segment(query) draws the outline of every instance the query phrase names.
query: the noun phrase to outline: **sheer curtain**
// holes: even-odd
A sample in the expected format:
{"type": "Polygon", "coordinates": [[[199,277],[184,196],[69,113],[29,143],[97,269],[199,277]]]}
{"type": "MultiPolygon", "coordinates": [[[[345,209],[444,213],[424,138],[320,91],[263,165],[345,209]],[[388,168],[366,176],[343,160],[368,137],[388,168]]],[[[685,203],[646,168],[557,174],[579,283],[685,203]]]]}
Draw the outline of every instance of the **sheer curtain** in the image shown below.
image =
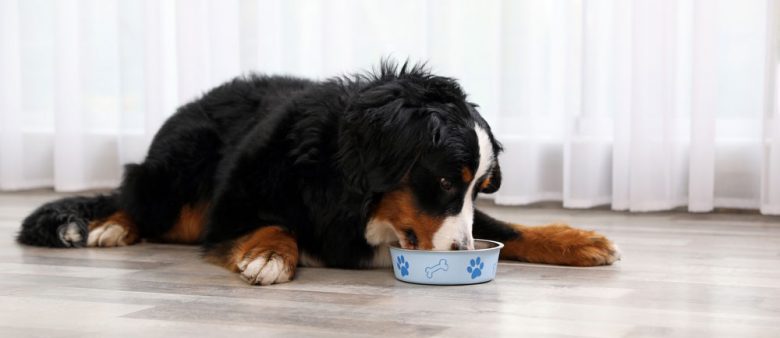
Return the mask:
{"type": "Polygon", "coordinates": [[[691,211],[708,211],[716,207],[754,208],[768,214],[780,214],[780,121],[777,111],[776,5],[774,0],[587,0],[383,1],[193,0],[0,0],[0,189],[11,190],[46,187],[69,191],[117,186],[124,163],[141,160],[153,134],[174,108],[226,79],[250,71],[284,73],[319,78],[371,67],[383,56],[427,61],[436,73],[457,77],[492,125],[507,150],[501,159],[505,182],[494,198],[500,204],[522,204],[558,199],[567,207],[582,208],[608,204],[617,210],[648,211],[686,206],[691,211]]]}
{"type": "Polygon", "coordinates": [[[607,204],[616,210],[651,211],[686,206],[692,212],[709,211],[716,207],[760,209],[764,214],[780,214],[780,171],[776,101],[776,1],[694,0],[637,0],[633,1],[513,2],[519,8],[503,7],[511,13],[533,13],[533,20],[503,21],[503,37],[514,37],[503,52],[503,78],[518,86],[499,86],[502,98],[497,121],[508,153],[502,157],[507,184],[494,199],[501,204],[522,204],[545,200],[561,200],[566,207],[581,208],[607,204]]]}

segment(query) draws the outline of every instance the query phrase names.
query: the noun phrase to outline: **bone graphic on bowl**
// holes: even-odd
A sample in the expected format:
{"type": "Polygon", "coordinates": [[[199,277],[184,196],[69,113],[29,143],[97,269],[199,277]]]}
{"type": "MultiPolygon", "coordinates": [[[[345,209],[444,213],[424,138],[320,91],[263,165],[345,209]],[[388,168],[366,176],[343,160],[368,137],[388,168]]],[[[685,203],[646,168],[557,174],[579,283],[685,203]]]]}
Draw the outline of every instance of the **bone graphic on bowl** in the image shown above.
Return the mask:
{"type": "Polygon", "coordinates": [[[425,272],[427,276],[427,278],[431,279],[432,278],[434,273],[440,270],[444,271],[448,271],[448,267],[446,259],[441,259],[438,264],[433,266],[427,267],[425,268],[425,272]]]}

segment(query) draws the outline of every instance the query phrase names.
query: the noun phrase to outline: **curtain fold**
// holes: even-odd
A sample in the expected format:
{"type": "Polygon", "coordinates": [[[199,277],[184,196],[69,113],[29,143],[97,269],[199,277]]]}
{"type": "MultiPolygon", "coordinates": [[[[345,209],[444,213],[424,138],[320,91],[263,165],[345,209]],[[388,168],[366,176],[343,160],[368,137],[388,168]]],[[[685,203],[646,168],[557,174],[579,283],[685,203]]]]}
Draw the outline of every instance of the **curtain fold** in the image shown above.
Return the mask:
{"type": "Polygon", "coordinates": [[[58,190],[69,190],[88,189],[93,187],[88,181],[86,175],[87,166],[94,164],[96,160],[108,161],[112,159],[95,158],[97,154],[85,150],[87,136],[84,132],[85,127],[82,84],[83,80],[81,68],[82,62],[82,42],[87,43],[81,39],[82,23],[80,12],[81,4],[77,2],[60,1],[55,3],[54,16],[54,40],[53,55],[58,55],[54,60],[55,77],[54,88],[54,112],[55,116],[54,133],[54,187],[58,190]]]}
{"type": "Polygon", "coordinates": [[[231,77],[252,71],[322,78],[375,66],[382,57],[425,61],[437,73],[458,78],[507,149],[500,159],[505,177],[501,190],[492,197],[498,204],[523,204],[553,200],[573,209],[607,205],[617,210],[648,211],[685,207],[692,212],[707,212],[719,207],[760,209],[764,214],[780,214],[780,130],[778,114],[777,4],[775,0],[490,0],[366,1],[201,0],[0,0],[0,187],[4,191],[48,186],[64,192],[117,186],[124,164],[142,160],[150,141],[160,124],[179,106],[231,77]]]}
{"type": "Polygon", "coordinates": [[[762,145],[761,187],[761,198],[760,209],[762,213],[767,214],[780,215],[780,113],[778,109],[780,101],[780,49],[780,4],[776,1],[768,1],[765,14],[766,22],[766,56],[764,66],[767,74],[764,79],[764,102],[762,114],[764,123],[760,141],[762,145]]]}
{"type": "Polygon", "coordinates": [[[0,189],[21,189],[26,188],[22,175],[26,165],[23,158],[21,91],[21,65],[19,23],[19,7],[17,1],[0,1],[0,74],[4,74],[0,78],[0,189]]]}

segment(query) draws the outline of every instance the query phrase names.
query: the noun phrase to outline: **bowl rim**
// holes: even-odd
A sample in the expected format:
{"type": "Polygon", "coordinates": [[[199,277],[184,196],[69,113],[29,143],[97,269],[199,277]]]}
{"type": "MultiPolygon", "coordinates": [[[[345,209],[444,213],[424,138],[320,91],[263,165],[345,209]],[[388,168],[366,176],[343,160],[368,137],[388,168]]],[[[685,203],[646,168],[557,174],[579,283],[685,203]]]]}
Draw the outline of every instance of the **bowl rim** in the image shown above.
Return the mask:
{"type": "Polygon", "coordinates": [[[389,244],[389,248],[392,250],[397,250],[406,252],[427,253],[439,254],[446,253],[452,253],[456,254],[463,253],[469,253],[490,251],[503,249],[504,245],[503,243],[496,241],[484,239],[474,239],[475,242],[485,242],[494,244],[496,246],[488,248],[469,250],[429,250],[409,249],[401,248],[397,242],[389,244]]]}

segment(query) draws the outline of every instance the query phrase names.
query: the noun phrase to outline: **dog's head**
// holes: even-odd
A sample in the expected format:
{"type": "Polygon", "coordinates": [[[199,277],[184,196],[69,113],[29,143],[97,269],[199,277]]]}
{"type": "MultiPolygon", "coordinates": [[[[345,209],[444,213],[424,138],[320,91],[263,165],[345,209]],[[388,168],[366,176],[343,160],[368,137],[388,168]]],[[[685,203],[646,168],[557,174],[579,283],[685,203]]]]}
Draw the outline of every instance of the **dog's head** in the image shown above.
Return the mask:
{"type": "Polygon", "coordinates": [[[497,156],[501,149],[487,124],[477,111],[476,106],[466,101],[466,96],[454,79],[432,75],[420,67],[409,68],[405,65],[398,69],[391,65],[384,64],[379,74],[369,79],[352,100],[343,126],[340,131],[340,159],[348,174],[347,179],[353,188],[374,195],[365,236],[369,243],[375,245],[398,240],[403,248],[442,250],[473,248],[472,226],[474,210],[474,201],[478,193],[493,193],[500,187],[501,179],[497,156]]]}

